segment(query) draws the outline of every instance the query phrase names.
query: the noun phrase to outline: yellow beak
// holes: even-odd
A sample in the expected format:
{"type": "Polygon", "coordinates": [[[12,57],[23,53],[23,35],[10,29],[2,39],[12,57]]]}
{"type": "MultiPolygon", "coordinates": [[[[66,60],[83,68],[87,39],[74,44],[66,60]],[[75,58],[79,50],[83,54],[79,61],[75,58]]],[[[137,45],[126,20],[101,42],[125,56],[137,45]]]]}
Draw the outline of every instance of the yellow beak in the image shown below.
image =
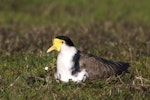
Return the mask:
{"type": "Polygon", "coordinates": [[[47,54],[48,53],[54,50],[60,51],[61,47],[62,44],[66,42],[65,41],[60,39],[55,38],[54,40],[53,38],[53,45],[47,50],[47,54]]]}
{"type": "Polygon", "coordinates": [[[54,45],[50,47],[47,51],[47,53],[52,52],[50,51],[56,50],[56,47],[54,45]]]}

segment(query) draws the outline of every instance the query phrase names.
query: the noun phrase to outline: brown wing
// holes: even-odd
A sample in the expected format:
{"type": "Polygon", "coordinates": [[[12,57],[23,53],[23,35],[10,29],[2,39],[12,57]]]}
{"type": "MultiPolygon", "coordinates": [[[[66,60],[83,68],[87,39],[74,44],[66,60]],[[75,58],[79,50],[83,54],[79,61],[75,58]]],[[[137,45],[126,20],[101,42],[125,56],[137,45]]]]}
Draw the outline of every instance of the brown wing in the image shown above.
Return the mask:
{"type": "Polygon", "coordinates": [[[85,68],[86,69],[90,79],[94,79],[99,77],[100,78],[104,78],[108,77],[112,75],[117,75],[118,73],[118,75],[122,73],[124,71],[126,71],[129,66],[129,64],[128,63],[120,62],[116,62],[108,60],[98,57],[91,55],[81,52],[80,51],[80,56],[79,65],[81,69],[85,68]]]}

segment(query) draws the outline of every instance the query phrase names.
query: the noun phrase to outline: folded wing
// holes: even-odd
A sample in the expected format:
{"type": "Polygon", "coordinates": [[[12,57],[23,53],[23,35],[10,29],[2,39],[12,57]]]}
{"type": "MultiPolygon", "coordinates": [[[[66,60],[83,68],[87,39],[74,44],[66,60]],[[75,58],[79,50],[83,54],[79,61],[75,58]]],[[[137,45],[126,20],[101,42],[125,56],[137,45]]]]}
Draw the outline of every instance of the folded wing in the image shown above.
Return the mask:
{"type": "Polygon", "coordinates": [[[92,79],[98,78],[98,77],[100,78],[104,78],[108,77],[112,75],[119,75],[123,72],[127,71],[128,67],[129,67],[129,63],[120,62],[116,62],[109,60],[104,59],[100,57],[98,57],[91,55],[81,52],[80,53],[79,65],[82,70],[84,67],[89,75],[89,78],[92,79]]]}

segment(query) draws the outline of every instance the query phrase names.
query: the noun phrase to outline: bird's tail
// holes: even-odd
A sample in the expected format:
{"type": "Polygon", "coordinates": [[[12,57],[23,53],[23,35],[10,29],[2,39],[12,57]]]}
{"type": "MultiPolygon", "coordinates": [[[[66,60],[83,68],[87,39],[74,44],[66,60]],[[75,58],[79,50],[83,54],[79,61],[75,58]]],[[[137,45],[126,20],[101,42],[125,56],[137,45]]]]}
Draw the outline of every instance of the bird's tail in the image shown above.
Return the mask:
{"type": "Polygon", "coordinates": [[[117,74],[119,75],[123,73],[121,72],[127,72],[128,71],[128,67],[130,67],[129,63],[121,62],[117,62],[115,63],[117,68],[116,73],[117,74]]]}

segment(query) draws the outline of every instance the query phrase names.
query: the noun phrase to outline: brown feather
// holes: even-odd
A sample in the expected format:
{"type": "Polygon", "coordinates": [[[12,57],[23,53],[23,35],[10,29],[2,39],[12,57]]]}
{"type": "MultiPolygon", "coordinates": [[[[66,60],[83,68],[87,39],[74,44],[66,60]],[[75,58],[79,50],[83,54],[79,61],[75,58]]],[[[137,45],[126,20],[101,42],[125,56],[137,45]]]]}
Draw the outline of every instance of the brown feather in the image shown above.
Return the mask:
{"type": "Polygon", "coordinates": [[[79,64],[81,71],[84,67],[85,68],[89,76],[89,79],[101,78],[105,78],[110,76],[113,75],[118,75],[125,71],[127,71],[127,69],[129,66],[129,64],[128,63],[120,62],[116,62],[104,59],[103,58],[92,55],[82,52],[80,52],[79,64]]]}

